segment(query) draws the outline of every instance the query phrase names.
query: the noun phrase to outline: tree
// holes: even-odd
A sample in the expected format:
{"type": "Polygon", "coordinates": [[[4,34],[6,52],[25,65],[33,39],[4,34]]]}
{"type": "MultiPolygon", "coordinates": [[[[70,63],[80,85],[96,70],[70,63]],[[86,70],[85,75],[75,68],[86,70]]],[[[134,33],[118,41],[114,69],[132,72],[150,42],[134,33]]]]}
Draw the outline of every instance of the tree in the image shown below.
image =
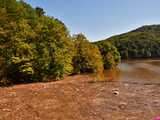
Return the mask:
{"type": "MultiPolygon", "coordinates": [[[[15,0],[0,0],[0,62],[0,85],[23,83],[35,82],[53,80],[57,80],[62,78],[66,75],[69,75],[75,73],[95,72],[96,73],[103,71],[103,63],[101,54],[97,46],[89,42],[83,34],[79,34],[71,37],[68,29],[63,22],[53,17],[46,16],[44,10],[38,7],[37,8],[33,8],[22,0],[19,1],[15,0]]],[[[108,57],[112,61],[114,57],[108,57]]],[[[107,56],[112,56],[112,51],[111,53],[107,56]]]]}
{"type": "Polygon", "coordinates": [[[160,41],[159,37],[160,35],[160,25],[151,25],[147,26],[144,26],[130,32],[115,36],[112,37],[101,42],[104,42],[102,43],[109,42],[116,46],[116,47],[120,53],[122,59],[129,59],[146,58],[155,58],[160,57],[159,51],[160,43],[159,45],[160,41]]]}
{"type": "Polygon", "coordinates": [[[5,61],[3,57],[1,55],[0,57],[0,86],[5,85],[11,84],[9,83],[11,82],[7,79],[6,75],[7,76],[6,74],[7,70],[5,61]]]}
{"type": "Polygon", "coordinates": [[[76,54],[73,60],[74,65],[75,73],[79,73],[92,72],[96,72],[96,73],[100,71],[103,71],[103,67],[102,58],[99,50],[98,47],[90,43],[89,42],[86,37],[82,34],[76,34],[78,35],[74,35],[73,38],[75,44],[76,54]]]}
{"type": "Polygon", "coordinates": [[[44,8],[36,7],[36,9],[35,9],[38,16],[43,16],[45,13],[43,9],[44,8]]]}
{"type": "Polygon", "coordinates": [[[0,55],[3,59],[5,64],[5,68],[6,78],[12,83],[30,82],[41,81],[45,81],[51,77],[55,79],[61,78],[65,75],[72,74],[73,70],[72,62],[74,51],[73,52],[74,47],[73,43],[69,34],[68,30],[64,24],[60,20],[56,19],[44,15],[43,9],[39,8],[34,9],[23,1],[9,0],[14,4],[8,4],[5,0],[0,0],[0,15],[1,15],[0,22],[0,55]],[[37,16],[36,11],[38,14],[37,16]]]}
{"type": "Polygon", "coordinates": [[[115,46],[114,46],[108,42],[103,42],[105,43],[101,42],[98,42],[100,43],[96,43],[99,48],[99,49],[101,52],[101,54],[103,58],[104,68],[107,69],[111,69],[116,67],[120,61],[120,55],[115,46]]]}

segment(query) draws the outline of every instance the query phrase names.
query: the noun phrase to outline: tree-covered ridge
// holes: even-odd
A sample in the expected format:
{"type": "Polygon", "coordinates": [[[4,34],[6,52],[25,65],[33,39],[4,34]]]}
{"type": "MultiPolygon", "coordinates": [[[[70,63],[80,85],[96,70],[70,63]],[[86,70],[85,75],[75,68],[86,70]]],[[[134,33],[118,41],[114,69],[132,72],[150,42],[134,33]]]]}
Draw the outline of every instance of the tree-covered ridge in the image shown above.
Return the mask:
{"type": "Polygon", "coordinates": [[[160,57],[160,25],[146,25],[148,26],[144,26],[130,32],[115,36],[112,37],[103,41],[100,41],[103,43],[108,42],[108,41],[115,45],[120,53],[122,58],[124,59],[133,58],[151,58],[160,57]]]}
{"type": "MultiPolygon", "coordinates": [[[[71,36],[68,29],[63,22],[53,17],[46,16],[44,11],[41,7],[33,8],[28,4],[21,0],[20,1],[12,0],[0,0],[0,85],[5,85],[9,84],[35,82],[53,80],[60,79],[67,75],[78,73],[91,72],[97,72],[103,71],[104,64],[106,65],[105,59],[107,60],[107,64],[109,63],[111,67],[114,62],[110,62],[110,57],[102,57],[100,52],[97,46],[89,42],[86,37],[82,34],[71,36]]],[[[109,56],[111,56],[112,52],[109,56]]],[[[105,47],[111,47],[110,46],[105,47]]]]}

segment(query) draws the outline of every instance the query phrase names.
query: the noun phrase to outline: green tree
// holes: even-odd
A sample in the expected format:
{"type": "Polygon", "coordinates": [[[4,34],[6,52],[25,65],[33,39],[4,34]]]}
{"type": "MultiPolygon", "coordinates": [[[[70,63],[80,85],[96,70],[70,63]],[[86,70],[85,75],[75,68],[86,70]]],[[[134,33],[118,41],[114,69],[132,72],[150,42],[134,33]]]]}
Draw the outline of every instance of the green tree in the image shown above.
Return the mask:
{"type": "Polygon", "coordinates": [[[43,16],[45,13],[43,9],[39,7],[36,7],[36,14],[39,16],[43,16]]]}
{"type": "Polygon", "coordinates": [[[103,57],[104,68],[107,69],[111,69],[116,67],[120,61],[120,55],[115,46],[114,46],[108,42],[102,43],[104,42],[98,42],[100,43],[96,43],[100,50],[103,57]]]}
{"type": "Polygon", "coordinates": [[[92,72],[96,72],[96,73],[100,71],[103,71],[103,67],[102,58],[99,50],[98,47],[90,43],[89,42],[86,37],[82,34],[77,34],[79,35],[74,35],[73,38],[75,44],[76,54],[73,60],[75,72],[78,73],[92,72]]]}
{"type": "Polygon", "coordinates": [[[160,45],[160,41],[159,37],[160,33],[160,25],[147,25],[149,26],[144,26],[130,32],[115,36],[112,37],[101,42],[104,42],[102,43],[109,42],[116,46],[116,47],[120,53],[122,59],[129,59],[146,58],[155,58],[160,57],[159,51],[160,45]]]}
{"type": "Polygon", "coordinates": [[[45,16],[43,9],[39,8],[34,9],[23,1],[9,0],[8,1],[4,0],[0,0],[0,16],[1,14],[0,21],[0,56],[4,59],[5,65],[7,69],[6,74],[7,79],[12,83],[27,82],[40,81],[44,81],[50,77],[57,79],[61,78],[65,75],[72,74],[73,70],[72,60],[74,53],[74,45],[69,34],[68,30],[64,24],[60,21],[51,17],[45,16]]]}

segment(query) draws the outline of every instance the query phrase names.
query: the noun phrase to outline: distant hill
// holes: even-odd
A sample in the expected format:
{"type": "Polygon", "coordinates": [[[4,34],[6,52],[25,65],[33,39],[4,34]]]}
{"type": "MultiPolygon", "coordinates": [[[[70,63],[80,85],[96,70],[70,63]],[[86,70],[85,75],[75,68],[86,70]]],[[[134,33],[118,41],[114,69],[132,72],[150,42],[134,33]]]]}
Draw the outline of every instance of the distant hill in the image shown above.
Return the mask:
{"type": "Polygon", "coordinates": [[[110,42],[114,44],[117,48],[120,53],[120,54],[123,59],[134,58],[153,58],[160,57],[160,25],[146,25],[132,31],[119,35],[114,36],[110,38],[98,42],[96,43],[101,43],[110,42]]]}

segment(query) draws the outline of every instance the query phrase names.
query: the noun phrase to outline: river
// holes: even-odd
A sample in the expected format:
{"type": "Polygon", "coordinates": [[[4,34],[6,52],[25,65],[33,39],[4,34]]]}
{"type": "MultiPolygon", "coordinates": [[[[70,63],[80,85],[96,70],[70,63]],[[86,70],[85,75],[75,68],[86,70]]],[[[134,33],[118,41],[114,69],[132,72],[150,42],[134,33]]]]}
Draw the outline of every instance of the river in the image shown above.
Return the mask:
{"type": "Polygon", "coordinates": [[[108,76],[113,79],[112,80],[112,81],[127,82],[137,83],[148,84],[155,84],[160,83],[160,60],[131,60],[127,61],[124,61],[119,64],[117,69],[115,70],[105,71],[105,77],[109,77],[108,76]]]}

